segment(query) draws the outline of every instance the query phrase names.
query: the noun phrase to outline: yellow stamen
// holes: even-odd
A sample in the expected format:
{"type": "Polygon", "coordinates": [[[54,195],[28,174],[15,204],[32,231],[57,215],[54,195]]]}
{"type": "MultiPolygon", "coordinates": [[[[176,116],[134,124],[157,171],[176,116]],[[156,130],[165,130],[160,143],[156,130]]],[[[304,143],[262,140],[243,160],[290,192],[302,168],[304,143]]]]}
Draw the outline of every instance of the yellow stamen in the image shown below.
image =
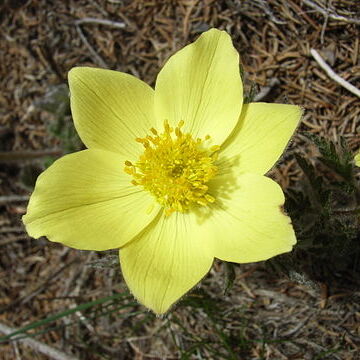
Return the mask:
{"type": "Polygon", "coordinates": [[[164,123],[164,129],[166,134],[170,134],[171,131],[170,128],[169,124],[167,120],[165,120],[164,123]]]}
{"type": "Polygon", "coordinates": [[[148,135],[142,138],[134,139],[145,147],[144,152],[135,164],[129,161],[125,161],[125,172],[133,176],[132,185],[141,186],[152,194],[165,209],[165,215],[170,216],[174,211],[187,212],[194,204],[206,206],[214,202],[215,198],[207,193],[209,189],[206,184],[217,174],[217,168],[214,164],[217,158],[219,146],[215,145],[208,148],[204,147],[204,142],[211,138],[208,134],[203,141],[199,138],[195,139],[188,133],[184,133],[180,130],[184,125],[184,120],[180,121],[175,129],[170,127],[169,122],[164,120],[164,131],[161,135],[154,127],[150,129],[153,136],[148,135]]]}

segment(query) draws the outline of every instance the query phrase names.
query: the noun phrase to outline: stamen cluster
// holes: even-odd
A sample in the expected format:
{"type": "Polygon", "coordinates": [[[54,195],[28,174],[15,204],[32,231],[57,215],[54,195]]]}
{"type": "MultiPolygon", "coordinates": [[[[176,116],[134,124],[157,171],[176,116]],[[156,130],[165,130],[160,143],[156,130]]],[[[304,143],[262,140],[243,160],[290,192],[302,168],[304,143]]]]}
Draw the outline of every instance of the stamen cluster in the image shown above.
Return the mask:
{"type": "Polygon", "coordinates": [[[210,136],[206,136],[204,141],[198,137],[195,141],[190,134],[180,131],[185,122],[181,121],[175,129],[170,127],[168,122],[164,121],[164,132],[159,135],[156,129],[152,128],[150,130],[152,134],[142,138],[135,139],[145,147],[144,152],[135,164],[129,161],[125,161],[125,172],[133,176],[132,184],[137,186],[139,185],[150,192],[165,209],[165,213],[169,215],[175,211],[185,212],[194,204],[204,205],[205,206],[215,201],[214,197],[207,193],[208,189],[207,182],[217,174],[217,168],[214,164],[217,158],[218,151],[220,147],[216,145],[209,148],[204,148],[204,143],[210,140],[210,136]]]}

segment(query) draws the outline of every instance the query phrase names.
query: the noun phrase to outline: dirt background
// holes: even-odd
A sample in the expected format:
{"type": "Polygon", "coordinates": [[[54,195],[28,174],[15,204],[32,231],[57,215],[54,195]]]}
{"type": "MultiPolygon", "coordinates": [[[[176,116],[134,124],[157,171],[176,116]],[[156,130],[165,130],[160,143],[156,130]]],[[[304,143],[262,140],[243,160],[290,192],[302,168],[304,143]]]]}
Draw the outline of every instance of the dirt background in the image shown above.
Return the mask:
{"type": "MultiPolygon", "coordinates": [[[[271,174],[283,187],[292,186],[301,173],[292,155],[294,151],[313,156],[314,150],[302,132],[306,131],[336,140],[341,135],[355,152],[360,146],[360,99],[329,77],[310,53],[314,48],[338,76],[360,88],[360,4],[358,0],[287,0],[153,1],[90,0],[86,1],[2,0],[0,4],[0,333],[6,334],[6,326],[16,329],[47,316],[126,289],[118,267],[97,267],[85,265],[105,258],[103,254],[72,250],[42,239],[35,240],[28,237],[21,223],[31,188],[31,179],[45,166],[47,161],[64,153],[66,141],[50,127],[60,120],[68,122],[69,116],[44,110],[43,101],[51,91],[66,83],[67,73],[72,67],[82,65],[96,66],[128,72],[153,85],[159,70],[170,55],[196,38],[202,32],[212,27],[227,30],[240,54],[247,85],[260,91],[260,100],[301,105],[306,109],[302,124],[282,160],[271,174]]],[[[122,302],[128,306],[92,320],[80,311],[56,321],[57,328],[36,336],[37,343],[11,342],[0,344],[0,359],[90,359],[337,359],[341,360],[360,359],[360,317],[359,292],[338,293],[320,284],[316,288],[293,282],[270,273],[260,264],[236,267],[234,286],[224,295],[225,265],[218,262],[200,287],[207,295],[198,290],[163,319],[154,317],[127,296],[122,302]],[[62,352],[44,354],[43,344],[62,352]],[[200,301],[203,306],[194,305],[193,299],[200,301]]]]}

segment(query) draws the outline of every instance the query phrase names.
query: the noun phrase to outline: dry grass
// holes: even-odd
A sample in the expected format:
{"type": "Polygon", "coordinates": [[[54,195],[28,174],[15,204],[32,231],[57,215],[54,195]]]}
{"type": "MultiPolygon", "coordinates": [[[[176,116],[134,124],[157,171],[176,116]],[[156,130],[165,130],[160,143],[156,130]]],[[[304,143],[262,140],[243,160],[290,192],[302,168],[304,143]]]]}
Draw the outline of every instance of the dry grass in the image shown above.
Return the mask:
{"type": "MultiPolygon", "coordinates": [[[[359,84],[360,74],[359,27],[355,20],[360,18],[360,6],[357,0],[328,1],[274,0],[265,1],[207,0],[120,1],[114,0],[70,0],[57,2],[41,0],[0,1],[0,196],[27,195],[28,191],[21,183],[20,178],[24,164],[24,150],[27,159],[44,155],[35,151],[58,153],[59,140],[49,134],[47,124],[53,121],[51,115],[35,106],[51,86],[65,82],[68,69],[80,65],[101,66],[128,72],[153,85],[159,70],[169,56],[210,27],[217,27],[228,31],[241,55],[247,83],[255,83],[260,89],[272,85],[264,100],[300,104],[306,109],[302,125],[282,162],[271,174],[284,187],[293,185],[301,173],[290,153],[298,151],[314,156],[313,150],[301,132],[307,131],[333,139],[343,135],[353,150],[360,148],[360,100],[329,78],[309,53],[311,48],[316,49],[339,76],[355,85],[359,84]],[[100,24],[90,18],[113,21],[117,23],[100,24]]],[[[218,302],[221,318],[216,318],[215,327],[211,316],[201,309],[180,306],[166,318],[155,318],[147,313],[128,317],[121,313],[115,316],[52,331],[36,338],[42,342],[83,359],[102,359],[104,355],[117,359],[146,359],[177,358],[194,343],[193,336],[208,342],[219,342],[218,329],[233,337],[219,345],[233,349],[235,359],[360,359],[359,293],[334,293],[325,288],[315,289],[277,278],[265,271],[261,264],[237,267],[235,285],[227,295],[223,295],[224,280],[223,265],[217,263],[201,287],[218,302]],[[176,324],[176,317],[184,327],[176,324]]],[[[7,199],[0,201],[0,322],[16,328],[69,307],[123,290],[124,286],[117,268],[99,270],[84,265],[100,255],[71,250],[44,240],[32,240],[25,233],[19,218],[26,212],[26,202],[7,199]]],[[[12,343],[0,347],[1,359],[48,359],[25,345],[12,343]]],[[[217,359],[204,345],[200,355],[188,355],[195,359],[217,359]]],[[[143,309],[134,305],[132,311],[143,309]]]]}

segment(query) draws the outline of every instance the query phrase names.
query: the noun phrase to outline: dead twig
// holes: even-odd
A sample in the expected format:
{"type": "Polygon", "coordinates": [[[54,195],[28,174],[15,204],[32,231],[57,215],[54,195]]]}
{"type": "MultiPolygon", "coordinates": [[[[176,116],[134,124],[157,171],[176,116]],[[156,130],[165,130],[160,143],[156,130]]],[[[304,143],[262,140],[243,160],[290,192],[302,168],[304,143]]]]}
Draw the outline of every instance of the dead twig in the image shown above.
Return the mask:
{"type": "Polygon", "coordinates": [[[348,17],[343,16],[338,14],[333,11],[328,10],[330,9],[325,9],[321,7],[312,1],[310,0],[303,0],[304,3],[308,6],[314,9],[319,12],[327,18],[327,17],[333,19],[333,20],[342,21],[347,23],[360,24],[360,19],[348,17]]]}
{"type": "Polygon", "coordinates": [[[298,303],[297,300],[293,299],[293,298],[288,296],[284,294],[279,293],[275,291],[262,289],[259,289],[254,291],[254,294],[257,295],[264,297],[268,297],[280,303],[294,304],[294,305],[298,303]]]}
{"type": "MultiPolygon", "coordinates": [[[[23,344],[30,347],[35,350],[47,356],[51,359],[58,360],[79,360],[73,356],[68,355],[60,351],[41,342],[30,338],[21,338],[23,339],[16,340],[23,344]]],[[[0,323],[0,330],[3,334],[8,335],[18,330],[18,329],[10,327],[4,324],[0,323]]]]}
{"type": "Polygon", "coordinates": [[[80,26],[81,25],[76,24],[76,29],[81,39],[90,52],[91,54],[94,58],[96,63],[102,67],[104,68],[108,68],[108,67],[106,63],[102,58],[94,49],[89,42],[83,32],[80,26]]]}
{"type": "Polygon", "coordinates": [[[314,313],[310,313],[304,320],[298,322],[298,324],[293,328],[292,328],[285,332],[280,335],[283,337],[289,337],[295,335],[299,330],[305,326],[310,319],[310,318],[314,316],[314,313]]]}
{"type": "MultiPolygon", "coordinates": [[[[10,303],[0,308],[0,314],[13,308],[19,305],[20,304],[25,304],[44,290],[50,284],[60,276],[64,270],[65,270],[79,260],[76,258],[64,265],[58,270],[49,276],[45,281],[40,284],[35,288],[28,294],[18,298],[10,303]]],[[[67,249],[66,253],[71,250],[67,249]]]]}
{"type": "Polygon", "coordinates": [[[281,20],[277,19],[271,10],[267,1],[263,0],[254,0],[254,5],[260,8],[269,16],[270,20],[277,24],[282,25],[286,24],[286,22],[281,20]]]}
{"type": "Polygon", "coordinates": [[[324,61],[320,55],[315,49],[311,49],[310,52],[313,57],[317,62],[322,69],[326,72],[328,76],[342,86],[355,95],[359,97],[360,97],[360,90],[342,78],[333,71],[328,64],[324,61]]]}
{"type": "MultiPolygon", "coordinates": [[[[83,285],[88,275],[88,273],[89,267],[83,266],[80,274],[77,277],[75,289],[68,295],[76,297],[80,296],[81,288],[83,285]]],[[[86,327],[89,331],[91,333],[95,334],[96,332],[94,328],[88,320],[83,314],[81,311],[76,311],[75,314],[86,327]]],[[[94,252],[90,252],[87,256],[85,262],[86,263],[90,262],[91,260],[94,256],[94,252]]],[[[74,302],[70,307],[70,308],[74,308],[78,306],[78,305],[75,300],[74,302]]]]}
{"type": "Polygon", "coordinates": [[[126,27],[125,23],[113,21],[112,20],[100,19],[87,17],[87,18],[80,19],[75,22],[77,25],[92,24],[102,25],[115,28],[122,29],[126,27]]]}
{"type": "Polygon", "coordinates": [[[270,92],[274,87],[280,83],[278,79],[276,78],[274,78],[270,80],[269,86],[266,86],[262,87],[258,94],[254,97],[254,102],[258,102],[265,98],[270,92]]]}
{"type": "Polygon", "coordinates": [[[26,150],[20,151],[0,151],[0,163],[16,162],[20,161],[21,162],[26,160],[30,160],[51,156],[59,157],[63,154],[63,150],[59,149],[48,149],[50,150],[30,151],[26,150]]]}
{"type": "Polygon", "coordinates": [[[16,226],[18,227],[4,227],[0,228],[0,234],[7,233],[24,233],[25,231],[24,227],[20,226],[16,226]]]}
{"type": "Polygon", "coordinates": [[[81,27],[81,25],[92,24],[101,25],[119,29],[122,29],[126,27],[125,23],[113,21],[112,20],[92,18],[93,17],[88,17],[86,18],[80,19],[75,21],[75,23],[76,29],[81,39],[92,55],[97,63],[102,67],[104,68],[108,68],[108,66],[104,60],[102,58],[95,50],[91,45],[87,39],[81,27]]]}
{"type": "Polygon", "coordinates": [[[11,236],[7,238],[3,239],[0,240],[0,247],[8,244],[15,243],[16,241],[28,239],[30,238],[25,234],[23,234],[21,235],[15,236],[11,236]]]}
{"type": "Polygon", "coordinates": [[[29,200],[29,196],[27,195],[9,195],[7,196],[0,196],[0,205],[2,205],[13,202],[24,202],[29,200]]]}

